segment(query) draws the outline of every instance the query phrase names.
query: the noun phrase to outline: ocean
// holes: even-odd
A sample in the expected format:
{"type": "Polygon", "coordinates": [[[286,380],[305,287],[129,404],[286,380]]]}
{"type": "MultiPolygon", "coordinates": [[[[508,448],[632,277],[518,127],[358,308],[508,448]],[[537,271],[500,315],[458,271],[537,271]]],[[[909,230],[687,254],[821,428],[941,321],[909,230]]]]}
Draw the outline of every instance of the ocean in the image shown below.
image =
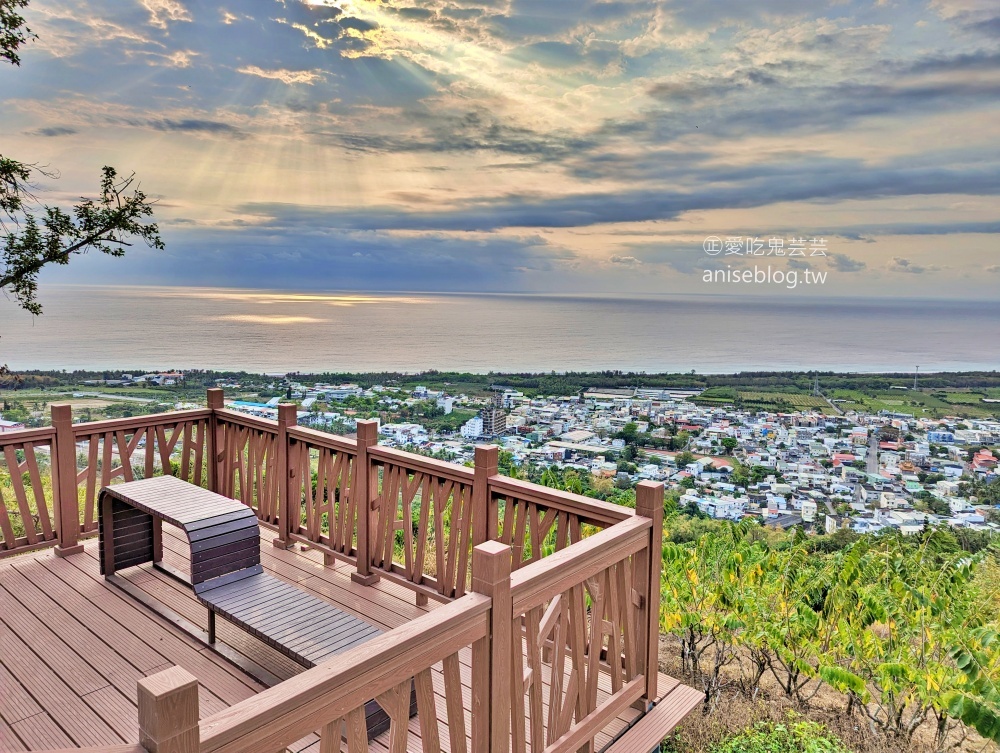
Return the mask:
{"type": "Polygon", "coordinates": [[[530,372],[604,370],[717,373],[770,370],[827,370],[844,372],[911,371],[919,364],[921,372],[1000,369],[1000,302],[740,297],[699,295],[652,298],[486,294],[374,293],[307,293],[198,288],[49,286],[40,289],[45,314],[34,319],[9,300],[0,300],[0,363],[15,369],[209,369],[275,373],[448,370],[474,372],[530,372]]]}

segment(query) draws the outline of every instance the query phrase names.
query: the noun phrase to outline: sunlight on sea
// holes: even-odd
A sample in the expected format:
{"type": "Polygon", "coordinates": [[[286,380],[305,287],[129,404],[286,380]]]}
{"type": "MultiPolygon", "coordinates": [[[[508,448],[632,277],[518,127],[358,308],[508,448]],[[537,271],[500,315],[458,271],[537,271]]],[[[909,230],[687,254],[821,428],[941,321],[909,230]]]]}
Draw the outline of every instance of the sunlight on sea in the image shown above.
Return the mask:
{"type": "Polygon", "coordinates": [[[268,291],[222,289],[64,286],[49,285],[41,290],[45,315],[35,318],[18,309],[12,301],[0,301],[0,362],[17,369],[196,368],[280,372],[460,370],[478,372],[620,370],[718,373],[755,370],[912,371],[918,363],[922,371],[1000,369],[1000,302],[818,299],[813,297],[751,298],[689,296],[637,299],[594,296],[268,291]]]}

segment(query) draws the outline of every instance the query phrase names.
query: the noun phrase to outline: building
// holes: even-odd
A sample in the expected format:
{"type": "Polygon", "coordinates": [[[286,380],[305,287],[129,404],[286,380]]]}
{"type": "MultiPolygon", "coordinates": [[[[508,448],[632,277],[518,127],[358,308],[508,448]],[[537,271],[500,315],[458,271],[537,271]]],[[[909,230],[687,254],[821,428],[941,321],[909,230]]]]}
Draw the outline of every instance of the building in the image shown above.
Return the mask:
{"type": "Polygon", "coordinates": [[[498,393],[493,396],[488,406],[483,409],[480,413],[482,424],[482,436],[489,437],[495,437],[505,432],[507,415],[503,408],[503,395],[498,393]]]}
{"type": "Polygon", "coordinates": [[[361,396],[363,391],[358,385],[352,384],[346,384],[333,387],[317,387],[318,397],[327,400],[344,400],[348,398],[361,396]]]}
{"type": "Polygon", "coordinates": [[[476,416],[466,421],[463,425],[460,430],[461,435],[466,439],[473,440],[483,435],[483,420],[480,416],[476,416]]]}
{"type": "Polygon", "coordinates": [[[814,523],[817,516],[817,503],[811,499],[804,499],[801,504],[801,516],[803,521],[807,523],[814,523]]]}
{"type": "Polygon", "coordinates": [[[418,424],[410,423],[397,423],[395,424],[385,424],[379,427],[379,433],[391,439],[397,443],[404,445],[411,444],[418,445],[426,443],[428,439],[428,432],[424,427],[418,424]]]}
{"type": "Polygon", "coordinates": [[[25,428],[25,424],[20,422],[4,420],[0,418],[0,433],[4,432],[20,430],[25,428]]]}
{"type": "Polygon", "coordinates": [[[996,471],[998,463],[997,459],[990,450],[984,449],[975,453],[971,462],[971,471],[981,473],[990,473],[996,471]]]}

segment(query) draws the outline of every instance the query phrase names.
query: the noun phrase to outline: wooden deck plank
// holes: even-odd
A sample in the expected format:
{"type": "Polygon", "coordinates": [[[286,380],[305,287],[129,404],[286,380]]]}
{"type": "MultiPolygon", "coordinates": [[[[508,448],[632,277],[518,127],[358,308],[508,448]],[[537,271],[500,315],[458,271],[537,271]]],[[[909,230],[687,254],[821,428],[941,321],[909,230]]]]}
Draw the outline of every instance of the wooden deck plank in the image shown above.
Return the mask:
{"type": "Polygon", "coordinates": [[[188,670],[218,696],[230,705],[251,696],[264,687],[241,673],[231,673],[232,667],[223,659],[202,653],[200,645],[177,631],[171,626],[105,582],[99,573],[96,558],[77,556],[64,560],[72,565],[72,570],[60,570],[60,575],[90,594],[99,594],[99,606],[138,634],[148,630],[157,636],[157,651],[169,661],[188,670]]]}
{"type": "MultiPolygon", "coordinates": [[[[26,643],[5,625],[0,624],[0,643],[4,648],[0,660],[70,738],[75,745],[86,746],[113,745],[124,742],[69,686],[64,683],[26,643]]],[[[23,720],[14,726],[22,725],[29,720],[23,720]]],[[[40,715],[28,718],[35,719],[40,715]]]]}
{"type": "Polygon", "coordinates": [[[108,685],[109,681],[68,646],[39,619],[28,610],[7,588],[11,579],[5,578],[0,588],[0,622],[4,623],[30,647],[36,655],[43,657],[46,664],[58,674],[77,695],[85,695],[108,685]]]}
{"type": "Polygon", "coordinates": [[[133,701],[115,687],[109,685],[83,696],[83,701],[104,719],[126,743],[138,743],[138,709],[133,701]]]}
{"type": "Polygon", "coordinates": [[[704,694],[688,686],[677,686],[668,694],[649,712],[609,747],[604,753],[647,753],[656,749],[665,736],[704,700],[704,694]]]}
{"type": "Polygon", "coordinates": [[[48,594],[96,634],[102,636],[121,655],[127,658],[134,666],[143,671],[162,664],[166,661],[165,657],[154,650],[134,632],[127,629],[99,608],[103,589],[88,583],[83,579],[73,577],[69,583],[60,578],[59,573],[75,574],[75,568],[67,562],[48,562],[43,559],[29,559],[20,558],[14,562],[16,569],[48,594]]]}
{"type": "Polygon", "coordinates": [[[74,650],[113,685],[124,692],[134,689],[138,680],[145,674],[114,650],[107,642],[91,631],[17,570],[12,568],[5,573],[3,579],[9,592],[16,595],[18,600],[37,617],[56,627],[60,639],[74,650]]]}
{"type": "Polygon", "coordinates": [[[19,738],[11,727],[2,719],[0,719],[0,751],[12,753],[17,753],[28,750],[27,748],[19,738]]]}
{"type": "Polygon", "coordinates": [[[77,747],[71,739],[47,713],[40,713],[12,725],[13,730],[25,747],[13,748],[11,750],[49,750],[70,747],[77,747]]]}
{"type": "Polygon", "coordinates": [[[0,718],[8,724],[12,724],[27,718],[43,712],[42,708],[13,675],[0,663],[0,687],[3,691],[0,695],[0,718]]]}

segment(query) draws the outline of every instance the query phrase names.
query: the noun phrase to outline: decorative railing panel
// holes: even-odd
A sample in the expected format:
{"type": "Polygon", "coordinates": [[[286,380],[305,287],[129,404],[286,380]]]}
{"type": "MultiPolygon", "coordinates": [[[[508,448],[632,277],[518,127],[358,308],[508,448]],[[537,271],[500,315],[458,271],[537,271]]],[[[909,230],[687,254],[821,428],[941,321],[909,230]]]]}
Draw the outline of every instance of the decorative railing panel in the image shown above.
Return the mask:
{"type": "Polygon", "coordinates": [[[369,452],[379,476],[370,532],[372,565],[379,570],[400,575],[412,584],[429,587],[441,596],[449,598],[463,595],[467,590],[471,562],[473,523],[473,499],[472,472],[464,467],[385,448],[372,447],[369,452]]]}
{"type": "Polygon", "coordinates": [[[273,421],[255,418],[227,410],[216,410],[217,432],[216,437],[218,477],[215,492],[241,501],[256,511],[258,519],[276,525],[280,514],[278,502],[279,471],[278,466],[278,433],[273,421]]]}
{"type": "Polygon", "coordinates": [[[578,749],[592,743],[594,736],[626,708],[646,693],[644,648],[640,647],[639,626],[643,618],[641,585],[636,576],[650,545],[650,519],[633,518],[546,558],[526,565],[512,576],[513,619],[511,705],[512,750],[517,753],[578,749]]]}
{"type": "Polygon", "coordinates": [[[55,434],[52,429],[41,429],[0,434],[0,521],[0,553],[38,544],[56,539],[57,528],[53,500],[53,481],[51,459],[55,434]]]}
{"type": "Polygon", "coordinates": [[[504,477],[494,476],[490,480],[490,518],[496,527],[491,533],[491,538],[512,546],[514,554],[513,566],[515,570],[529,563],[537,561],[619,521],[628,519],[632,514],[631,510],[597,500],[504,477]]]}
{"type": "Polygon", "coordinates": [[[125,482],[157,475],[173,475],[200,486],[207,484],[208,472],[207,442],[209,411],[198,410],[77,424],[71,428],[76,445],[76,485],[81,516],[80,525],[83,532],[97,530],[97,497],[101,488],[117,482],[125,482]]]}
{"type": "Polygon", "coordinates": [[[290,470],[289,491],[293,513],[290,529],[292,536],[321,546],[328,551],[350,561],[357,556],[357,504],[352,489],[356,462],[356,448],[353,442],[314,430],[296,427],[289,430],[289,458],[290,470]],[[293,512],[298,509],[298,518],[293,512]]]}

